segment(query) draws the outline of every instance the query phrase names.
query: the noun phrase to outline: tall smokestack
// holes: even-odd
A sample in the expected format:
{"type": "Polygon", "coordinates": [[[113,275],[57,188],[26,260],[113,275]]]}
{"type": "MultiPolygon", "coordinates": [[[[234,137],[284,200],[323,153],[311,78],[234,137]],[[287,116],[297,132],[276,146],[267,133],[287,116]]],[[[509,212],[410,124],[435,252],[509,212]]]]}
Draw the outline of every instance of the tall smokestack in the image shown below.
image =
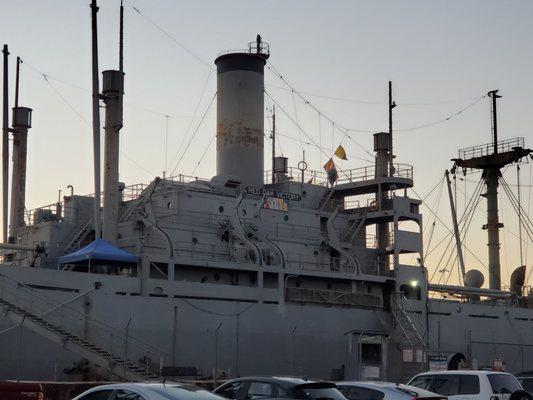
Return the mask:
{"type": "Polygon", "coordinates": [[[17,243],[19,231],[20,227],[24,226],[25,194],[26,184],[27,148],[27,134],[30,127],[31,129],[32,109],[25,107],[13,107],[12,127],[13,137],[13,168],[12,173],[11,196],[10,218],[8,243],[17,243]]]}
{"type": "Polygon", "coordinates": [[[215,61],[217,68],[217,175],[239,177],[243,182],[254,185],[262,185],[264,180],[264,67],[269,56],[268,44],[261,42],[261,37],[257,34],[257,41],[249,44],[248,52],[233,52],[219,56],[215,61]]]}

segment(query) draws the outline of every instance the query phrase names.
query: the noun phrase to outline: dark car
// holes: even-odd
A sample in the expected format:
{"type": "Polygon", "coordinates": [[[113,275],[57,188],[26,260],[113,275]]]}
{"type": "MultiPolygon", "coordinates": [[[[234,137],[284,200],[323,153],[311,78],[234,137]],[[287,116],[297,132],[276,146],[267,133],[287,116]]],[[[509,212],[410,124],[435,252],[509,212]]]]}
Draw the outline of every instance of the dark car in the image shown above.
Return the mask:
{"type": "Polygon", "coordinates": [[[279,377],[249,377],[233,379],[215,389],[214,393],[231,400],[280,399],[321,400],[346,400],[344,396],[337,390],[336,385],[330,382],[312,381],[308,381],[303,379],[279,377]]]}
{"type": "Polygon", "coordinates": [[[37,383],[30,383],[8,382],[0,382],[0,400],[44,400],[43,390],[42,386],[37,383]]]}
{"type": "Polygon", "coordinates": [[[521,385],[524,389],[526,391],[532,394],[533,394],[533,371],[529,371],[527,372],[523,372],[515,375],[517,379],[521,385]]]}

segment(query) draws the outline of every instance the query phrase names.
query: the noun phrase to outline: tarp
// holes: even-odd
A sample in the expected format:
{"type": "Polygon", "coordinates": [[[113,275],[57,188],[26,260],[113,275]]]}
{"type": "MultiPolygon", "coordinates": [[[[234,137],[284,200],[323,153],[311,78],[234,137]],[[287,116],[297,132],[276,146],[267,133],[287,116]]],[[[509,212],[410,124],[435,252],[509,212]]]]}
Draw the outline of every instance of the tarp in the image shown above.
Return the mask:
{"type": "Polygon", "coordinates": [[[59,258],[59,264],[68,264],[85,265],[89,264],[94,265],[105,265],[128,264],[133,264],[137,262],[137,256],[116,247],[112,245],[104,239],[98,239],[90,244],[72,253],[59,258]]]}

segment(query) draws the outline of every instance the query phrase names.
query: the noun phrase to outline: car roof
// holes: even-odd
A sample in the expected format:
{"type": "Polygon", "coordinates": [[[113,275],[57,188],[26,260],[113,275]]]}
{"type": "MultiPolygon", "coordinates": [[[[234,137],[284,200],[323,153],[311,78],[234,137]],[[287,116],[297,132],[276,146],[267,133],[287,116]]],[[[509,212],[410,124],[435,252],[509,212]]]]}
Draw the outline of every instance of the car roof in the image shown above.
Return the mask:
{"type": "MultiPolygon", "coordinates": [[[[163,383],[157,382],[130,382],[128,383],[118,383],[102,385],[96,386],[86,391],[87,393],[100,390],[105,390],[126,389],[133,390],[157,388],[172,387],[177,387],[194,386],[192,385],[176,382],[167,382],[163,383]]],[[[197,388],[202,389],[201,386],[197,388]]]]}
{"type": "Polygon", "coordinates": [[[469,370],[447,370],[445,371],[429,371],[418,374],[415,376],[436,375],[482,375],[501,374],[512,375],[510,374],[505,372],[493,371],[485,371],[475,370],[477,371],[469,370]]]}
{"type": "Polygon", "coordinates": [[[390,382],[380,381],[347,381],[343,382],[334,382],[339,386],[357,386],[372,389],[376,389],[393,390],[398,388],[407,390],[415,392],[421,395],[429,397],[431,396],[435,396],[439,397],[439,395],[429,391],[412,386],[390,382]]]}
{"type": "Polygon", "coordinates": [[[251,377],[236,378],[227,382],[238,381],[263,381],[276,383],[281,384],[287,387],[295,386],[305,384],[317,383],[319,381],[311,380],[306,380],[301,378],[291,377],[287,377],[279,376],[281,377],[273,376],[255,376],[251,377]]]}

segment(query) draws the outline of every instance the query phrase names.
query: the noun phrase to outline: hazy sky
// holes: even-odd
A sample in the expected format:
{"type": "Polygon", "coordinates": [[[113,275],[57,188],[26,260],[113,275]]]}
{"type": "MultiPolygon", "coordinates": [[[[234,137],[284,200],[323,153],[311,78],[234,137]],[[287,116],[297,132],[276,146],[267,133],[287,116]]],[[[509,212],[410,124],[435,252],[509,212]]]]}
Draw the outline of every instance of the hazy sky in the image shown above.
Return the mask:
{"type": "MultiPolygon", "coordinates": [[[[500,138],[524,137],[533,147],[533,88],[532,71],[533,1],[268,1],[215,1],[125,0],[125,124],[122,134],[121,180],[128,184],[147,182],[164,171],[210,177],[215,173],[215,147],[210,143],[215,133],[214,103],[198,129],[198,124],[217,88],[213,60],[220,51],[243,48],[259,33],[271,44],[271,64],[321,112],[344,126],[361,131],[387,130],[387,80],[394,82],[395,127],[399,130],[437,122],[464,108],[491,89],[500,89],[503,96],[499,109],[500,138]],[[187,152],[182,153],[196,129],[187,152]],[[164,121],[168,120],[168,140],[164,121]]],[[[57,201],[57,191],[72,183],[76,193],[92,193],[90,18],[89,0],[1,0],[0,39],[10,45],[12,82],[16,55],[23,57],[20,104],[34,108],[33,126],[29,139],[27,190],[27,209],[57,201]]],[[[451,165],[449,159],[455,157],[459,148],[490,142],[490,102],[485,98],[445,123],[395,134],[396,160],[415,166],[416,192],[424,197],[451,165]]],[[[370,156],[321,117],[287,88],[270,70],[266,70],[266,90],[293,119],[297,119],[305,132],[299,131],[279,109],[278,114],[279,144],[277,151],[289,157],[292,165],[298,164],[304,150],[311,169],[320,169],[326,158],[314,145],[301,145],[297,140],[320,142],[327,154],[342,141],[350,160],[338,163],[341,169],[361,167],[370,156]]],[[[100,69],[118,68],[118,0],[99,1],[100,69]]],[[[508,230],[502,232],[504,282],[519,263],[516,216],[506,204],[501,208],[508,230]]],[[[485,261],[486,237],[481,228],[485,205],[484,199],[472,225],[467,245],[485,261]]],[[[470,176],[458,185],[459,213],[465,208],[464,190],[471,193],[479,176],[470,176]]],[[[353,132],[350,136],[371,152],[371,133],[353,132]]],[[[443,194],[438,213],[447,224],[450,220],[447,198],[443,194]]],[[[531,164],[522,167],[522,182],[531,185],[531,164]]],[[[430,270],[438,263],[441,253],[437,250],[427,259],[430,270]]],[[[484,269],[477,260],[466,253],[468,267],[484,269]]],[[[514,166],[505,173],[510,184],[517,180],[514,166]]],[[[525,207],[529,206],[530,186],[522,188],[525,207]]],[[[435,245],[445,232],[437,229],[432,240],[435,245]]],[[[431,224],[434,218],[425,209],[425,220],[431,224]]],[[[265,142],[266,161],[270,158],[269,143],[265,142]]]]}

